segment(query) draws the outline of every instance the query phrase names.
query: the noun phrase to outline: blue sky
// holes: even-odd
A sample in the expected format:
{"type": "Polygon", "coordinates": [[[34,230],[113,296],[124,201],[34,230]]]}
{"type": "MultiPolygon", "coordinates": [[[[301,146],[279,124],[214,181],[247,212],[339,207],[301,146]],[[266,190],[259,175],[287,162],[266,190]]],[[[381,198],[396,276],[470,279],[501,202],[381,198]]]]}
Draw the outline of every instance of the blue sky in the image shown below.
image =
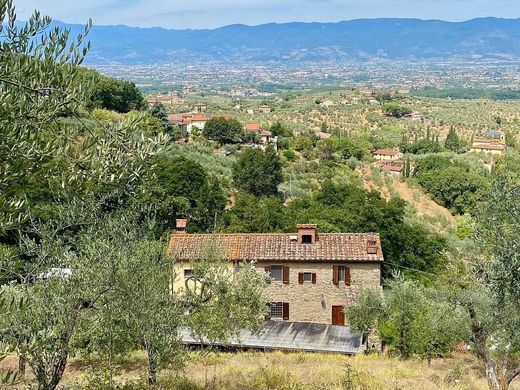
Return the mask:
{"type": "Polygon", "coordinates": [[[83,23],[91,16],[96,24],[123,24],[131,26],[177,28],[213,28],[229,24],[240,23],[253,25],[270,22],[309,21],[325,22],[361,18],[392,17],[415,17],[425,19],[439,19],[457,21],[486,16],[492,16],[508,18],[520,18],[520,0],[187,0],[14,0],[20,19],[25,19],[36,8],[58,20],[74,23],[83,23]]]}

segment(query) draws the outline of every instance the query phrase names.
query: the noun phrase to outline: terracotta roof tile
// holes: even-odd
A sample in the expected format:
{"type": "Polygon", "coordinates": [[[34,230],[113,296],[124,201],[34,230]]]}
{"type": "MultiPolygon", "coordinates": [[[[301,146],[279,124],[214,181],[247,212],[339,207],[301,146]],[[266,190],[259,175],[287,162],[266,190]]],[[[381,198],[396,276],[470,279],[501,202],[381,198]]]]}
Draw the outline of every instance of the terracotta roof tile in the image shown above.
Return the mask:
{"type": "Polygon", "coordinates": [[[259,124],[255,124],[249,123],[245,125],[244,128],[247,131],[259,131],[261,128],[259,124]]]}
{"type": "Polygon", "coordinates": [[[374,155],[389,155],[391,156],[399,154],[400,152],[399,150],[387,149],[379,149],[374,152],[374,155]]]}
{"type": "Polygon", "coordinates": [[[318,235],[318,240],[312,244],[304,244],[293,239],[295,234],[286,234],[271,233],[267,234],[172,234],[168,248],[168,254],[179,260],[195,260],[203,258],[209,250],[214,250],[226,259],[232,261],[252,260],[261,261],[324,261],[328,262],[343,261],[382,262],[383,256],[379,234],[368,233],[359,234],[351,233],[323,233],[318,235]],[[367,254],[368,241],[376,241],[377,254],[367,254]]]}

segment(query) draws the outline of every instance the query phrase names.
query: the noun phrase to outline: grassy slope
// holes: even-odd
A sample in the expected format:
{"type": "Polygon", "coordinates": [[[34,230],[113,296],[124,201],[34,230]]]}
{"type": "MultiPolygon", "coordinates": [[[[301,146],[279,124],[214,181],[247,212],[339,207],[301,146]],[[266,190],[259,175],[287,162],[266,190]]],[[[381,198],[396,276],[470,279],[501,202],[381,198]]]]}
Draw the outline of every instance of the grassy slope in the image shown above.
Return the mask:
{"type": "MultiPolygon", "coordinates": [[[[304,390],[325,389],[344,389],[348,376],[363,387],[355,387],[359,389],[421,389],[425,390],[444,389],[472,390],[487,389],[486,382],[479,363],[471,354],[459,354],[449,359],[434,359],[429,366],[426,361],[412,360],[406,361],[378,355],[349,357],[331,354],[260,352],[225,353],[217,354],[204,352],[191,354],[183,375],[182,386],[176,375],[166,370],[160,373],[161,389],[281,389],[300,389],[304,390]],[[350,366],[350,375],[346,374],[350,366]]],[[[141,352],[136,352],[128,359],[115,365],[120,368],[116,380],[121,381],[135,380],[144,377],[146,366],[145,355],[141,352]]],[[[67,368],[63,385],[75,388],[86,371],[99,365],[93,361],[73,359],[67,368]]],[[[520,390],[520,380],[512,384],[511,390],[520,390]]],[[[16,363],[11,359],[11,366],[16,363]]]]}

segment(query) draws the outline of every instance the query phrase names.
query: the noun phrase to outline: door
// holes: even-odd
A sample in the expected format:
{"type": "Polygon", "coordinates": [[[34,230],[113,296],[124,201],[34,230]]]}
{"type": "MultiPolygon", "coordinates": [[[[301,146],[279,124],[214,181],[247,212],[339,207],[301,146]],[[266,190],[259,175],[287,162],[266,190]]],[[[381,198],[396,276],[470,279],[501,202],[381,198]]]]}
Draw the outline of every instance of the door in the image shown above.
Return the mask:
{"type": "Polygon", "coordinates": [[[332,306],[332,325],[339,325],[344,326],[345,324],[345,315],[343,306],[332,306]]]}

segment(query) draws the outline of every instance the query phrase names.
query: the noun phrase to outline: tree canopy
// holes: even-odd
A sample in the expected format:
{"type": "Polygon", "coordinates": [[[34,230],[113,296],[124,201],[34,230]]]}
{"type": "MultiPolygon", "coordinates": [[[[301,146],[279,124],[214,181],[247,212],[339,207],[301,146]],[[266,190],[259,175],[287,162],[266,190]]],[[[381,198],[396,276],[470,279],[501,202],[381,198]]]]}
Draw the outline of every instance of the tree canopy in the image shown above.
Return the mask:
{"type": "Polygon", "coordinates": [[[270,146],[264,151],[258,148],[248,148],[241,152],[236,163],[233,168],[233,178],[236,188],[256,196],[268,196],[278,194],[278,185],[283,181],[282,170],[282,162],[274,149],[270,146]]]}
{"type": "Polygon", "coordinates": [[[242,141],[244,137],[244,133],[242,124],[234,118],[228,119],[224,117],[216,117],[207,121],[201,134],[207,139],[219,142],[221,144],[234,143],[238,143],[242,141]]]}

